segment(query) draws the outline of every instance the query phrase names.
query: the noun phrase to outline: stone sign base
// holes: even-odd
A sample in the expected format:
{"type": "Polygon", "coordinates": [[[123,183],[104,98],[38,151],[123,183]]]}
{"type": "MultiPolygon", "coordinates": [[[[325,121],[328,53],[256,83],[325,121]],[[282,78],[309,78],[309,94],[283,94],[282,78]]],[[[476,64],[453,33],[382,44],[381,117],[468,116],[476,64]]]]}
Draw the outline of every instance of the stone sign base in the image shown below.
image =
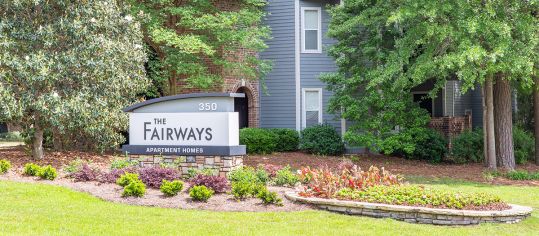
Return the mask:
{"type": "Polygon", "coordinates": [[[143,155],[130,155],[129,159],[138,161],[142,167],[160,166],[162,164],[179,166],[178,167],[183,176],[187,176],[189,169],[213,169],[219,176],[226,177],[227,173],[235,169],[243,166],[243,156],[165,156],[157,155],[153,156],[143,155]]]}

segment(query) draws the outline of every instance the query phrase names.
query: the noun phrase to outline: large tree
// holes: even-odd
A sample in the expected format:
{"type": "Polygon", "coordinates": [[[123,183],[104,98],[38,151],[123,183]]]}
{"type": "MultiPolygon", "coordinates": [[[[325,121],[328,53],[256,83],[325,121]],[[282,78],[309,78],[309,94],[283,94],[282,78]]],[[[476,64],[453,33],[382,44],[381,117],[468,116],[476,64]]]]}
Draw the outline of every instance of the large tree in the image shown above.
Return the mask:
{"type": "Polygon", "coordinates": [[[71,144],[93,148],[105,149],[114,147],[125,140],[119,132],[127,129],[127,116],[120,110],[137,99],[135,95],[143,91],[147,83],[144,74],[144,64],[146,57],[143,47],[142,35],[139,25],[128,13],[129,9],[114,0],[84,1],[75,3],[67,0],[46,1],[42,0],[5,0],[0,3],[0,118],[21,124],[32,133],[33,147],[33,156],[38,159],[43,158],[43,137],[45,131],[50,131],[64,137],[65,141],[71,144]]]}
{"type": "MultiPolygon", "coordinates": [[[[336,94],[331,103],[334,112],[344,107],[343,117],[358,123],[346,135],[351,141],[378,134],[380,130],[369,131],[371,127],[378,129],[382,125],[402,125],[391,118],[402,115],[407,108],[395,105],[410,100],[409,91],[414,87],[428,80],[435,80],[435,90],[442,87],[449,78],[456,78],[462,82],[464,91],[475,88],[476,84],[483,84],[488,78],[532,84],[530,77],[533,65],[531,57],[535,42],[533,32],[537,26],[537,21],[530,16],[529,10],[535,6],[535,1],[459,0],[447,1],[414,0],[394,1],[375,1],[349,0],[331,10],[332,20],[328,34],[339,42],[329,50],[336,59],[339,69],[338,73],[327,75],[322,78],[336,94]],[[363,107],[360,111],[348,107],[363,107]],[[358,111],[362,114],[353,114],[358,111]]],[[[405,124],[418,124],[409,122],[421,119],[413,118],[405,124]]],[[[491,132],[487,137],[494,137],[491,132]]],[[[486,104],[489,108],[493,104],[486,104]]]]}
{"type": "Polygon", "coordinates": [[[177,86],[181,84],[185,88],[192,88],[202,90],[216,89],[222,84],[226,76],[230,76],[239,79],[251,80],[263,78],[264,74],[270,69],[270,62],[258,58],[257,53],[266,48],[265,39],[269,38],[269,28],[260,24],[266,14],[263,8],[266,4],[266,0],[233,0],[229,1],[213,0],[181,1],[175,0],[129,0],[133,6],[132,10],[143,23],[143,29],[146,42],[156,54],[158,60],[152,61],[152,68],[161,82],[168,82],[163,90],[167,94],[178,94],[177,86]]]}

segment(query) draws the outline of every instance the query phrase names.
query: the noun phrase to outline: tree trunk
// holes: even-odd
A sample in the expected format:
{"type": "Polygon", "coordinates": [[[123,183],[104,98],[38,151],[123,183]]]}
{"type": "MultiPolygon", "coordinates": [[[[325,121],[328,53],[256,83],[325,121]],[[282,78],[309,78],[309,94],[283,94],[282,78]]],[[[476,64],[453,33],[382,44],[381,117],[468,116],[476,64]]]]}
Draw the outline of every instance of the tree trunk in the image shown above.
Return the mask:
{"type": "Polygon", "coordinates": [[[483,103],[484,115],[483,120],[484,144],[485,162],[487,167],[491,170],[497,170],[496,155],[496,147],[495,138],[494,119],[493,84],[492,76],[488,76],[485,82],[483,95],[484,93],[483,103]]]}
{"type": "Polygon", "coordinates": [[[499,76],[494,86],[494,93],[495,121],[496,152],[498,156],[498,166],[509,171],[514,170],[515,166],[512,126],[512,109],[511,88],[509,82],[502,77],[504,76],[499,76]]]}
{"type": "Polygon", "coordinates": [[[533,91],[534,103],[534,118],[535,138],[535,161],[536,165],[539,165],[539,76],[535,76],[535,83],[533,91]]]}
{"type": "Polygon", "coordinates": [[[43,131],[40,127],[36,125],[33,140],[33,149],[32,151],[33,157],[35,160],[39,160],[43,159],[44,154],[43,149],[43,136],[44,132],[43,131]]]}

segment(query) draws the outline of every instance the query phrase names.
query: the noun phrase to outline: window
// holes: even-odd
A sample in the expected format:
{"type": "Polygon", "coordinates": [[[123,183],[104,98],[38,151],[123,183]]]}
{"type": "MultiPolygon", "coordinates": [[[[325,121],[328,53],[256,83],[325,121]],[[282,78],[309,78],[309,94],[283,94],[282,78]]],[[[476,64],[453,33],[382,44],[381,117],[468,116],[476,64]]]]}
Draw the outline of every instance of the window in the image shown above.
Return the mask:
{"type": "Polygon", "coordinates": [[[302,10],[302,53],[321,53],[321,7],[303,7],[302,10]]]}
{"type": "Polygon", "coordinates": [[[303,106],[302,104],[303,111],[302,115],[303,121],[303,128],[322,123],[322,88],[315,88],[313,89],[303,89],[303,106]]]}

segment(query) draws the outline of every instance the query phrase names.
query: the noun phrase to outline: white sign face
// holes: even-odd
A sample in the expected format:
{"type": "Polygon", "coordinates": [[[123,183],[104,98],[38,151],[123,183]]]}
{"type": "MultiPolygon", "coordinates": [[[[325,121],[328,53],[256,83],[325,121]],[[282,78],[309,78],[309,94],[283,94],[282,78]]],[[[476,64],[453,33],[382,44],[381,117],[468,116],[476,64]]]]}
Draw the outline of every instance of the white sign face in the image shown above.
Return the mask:
{"type": "Polygon", "coordinates": [[[130,126],[129,127],[129,141],[130,145],[150,145],[173,146],[234,146],[239,145],[239,122],[238,113],[232,112],[202,112],[200,113],[129,113],[130,126]]]}

